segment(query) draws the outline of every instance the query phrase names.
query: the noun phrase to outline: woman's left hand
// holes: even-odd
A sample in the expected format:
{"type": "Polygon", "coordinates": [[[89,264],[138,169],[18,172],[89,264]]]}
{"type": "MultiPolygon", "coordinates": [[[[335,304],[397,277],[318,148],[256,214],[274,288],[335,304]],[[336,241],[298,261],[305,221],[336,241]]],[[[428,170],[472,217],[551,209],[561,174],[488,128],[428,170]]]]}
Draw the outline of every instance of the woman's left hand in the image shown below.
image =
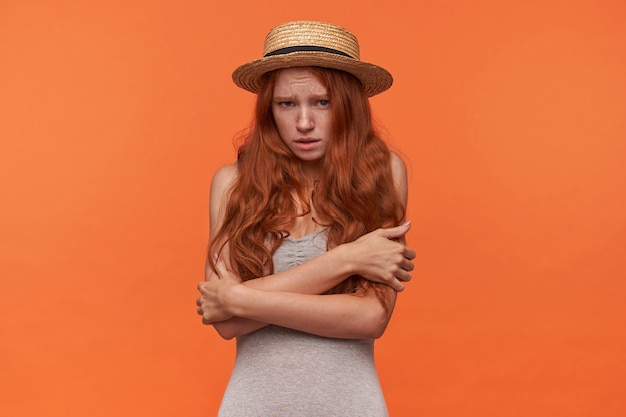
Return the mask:
{"type": "Polygon", "coordinates": [[[198,307],[196,312],[202,316],[202,323],[208,325],[213,323],[230,319],[233,315],[229,308],[228,302],[229,296],[233,289],[240,284],[237,276],[232,272],[227,269],[223,259],[218,259],[215,263],[215,272],[211,273],[205,281],[198,284],[198,289],[201,294],[196,303],[198,307]]]}

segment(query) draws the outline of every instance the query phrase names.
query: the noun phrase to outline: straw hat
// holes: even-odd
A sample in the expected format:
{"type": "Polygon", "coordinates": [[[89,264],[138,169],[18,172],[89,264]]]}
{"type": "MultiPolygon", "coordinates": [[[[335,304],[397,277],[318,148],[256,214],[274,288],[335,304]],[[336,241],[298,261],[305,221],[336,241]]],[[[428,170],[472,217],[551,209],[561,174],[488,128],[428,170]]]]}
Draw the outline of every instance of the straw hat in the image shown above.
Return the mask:
{"type": "Polygon", "coordinates": [[[270,71],[283,68],[303,66],[315,66],[342,70],[354,75],[362,82],[366,95],[370,97],[385,91],[392,85],[393,79],[388,71],[376,65],[360,61],[358,40],[352,33],[341,27],[327,23],[311,21],[295,21],[279,25],[270,30],[265,39],[263,57],[247,63],[237,68],[232,75],[233,80],[236,85],[253,93],[257,93],[262,75],[270,71]]]}

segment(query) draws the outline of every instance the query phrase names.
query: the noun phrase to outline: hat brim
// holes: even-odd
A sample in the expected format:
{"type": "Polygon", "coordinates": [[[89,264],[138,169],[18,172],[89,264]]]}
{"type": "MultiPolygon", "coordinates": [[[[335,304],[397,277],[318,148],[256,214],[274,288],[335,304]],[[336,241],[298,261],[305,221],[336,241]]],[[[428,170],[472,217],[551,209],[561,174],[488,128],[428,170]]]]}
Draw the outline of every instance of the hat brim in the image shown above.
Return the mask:
{"type": "Polygon", "coordinates": [[[326,52],[310,52],[298,52],[261,58],[242,65],[233,72],[232,77],[235,84],[244,89],[254,93],[258,93],[262,76],[268,72],[283,68],[313,66],[342,70],[352,74],[360,80],[363,85],[365,94],[370,97],[380,93],[391,87],[393,79],[390,73],[383,68],[376,65],[326,52]]]}

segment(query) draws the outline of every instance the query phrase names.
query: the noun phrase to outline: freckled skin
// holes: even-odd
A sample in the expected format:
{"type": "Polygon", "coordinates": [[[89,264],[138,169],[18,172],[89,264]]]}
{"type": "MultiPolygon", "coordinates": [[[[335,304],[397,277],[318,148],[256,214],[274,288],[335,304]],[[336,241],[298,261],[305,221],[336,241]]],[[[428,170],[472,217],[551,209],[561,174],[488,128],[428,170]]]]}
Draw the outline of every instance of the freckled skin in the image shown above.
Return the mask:
{"type": "Polygon", "coordinates": [[[327,146],[332,136],[331,104],[328,100],[327,88],[318,80],[310,70],[304,67],[280,69],[273,92],[272,111],[280,136],[288,147],[302,162],[305,166],[313,172],[317,170],[319,160],[324,156],[327,146]]]}

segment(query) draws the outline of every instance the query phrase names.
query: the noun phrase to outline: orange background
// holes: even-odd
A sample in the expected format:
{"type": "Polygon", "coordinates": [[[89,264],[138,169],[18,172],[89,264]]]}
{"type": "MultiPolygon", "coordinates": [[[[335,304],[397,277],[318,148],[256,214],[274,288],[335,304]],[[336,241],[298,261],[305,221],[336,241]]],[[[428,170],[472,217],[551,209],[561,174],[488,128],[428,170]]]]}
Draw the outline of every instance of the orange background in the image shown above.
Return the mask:
{"type": "Polygon", "coordinates": [[[234,360],[234,343],[220,340],[195,314],[196,283],[201,280],[208,231],[207,206],[210,177],[219,166],[234,159],[232,139],[249,122],[254,97],[231,84],[230,73],[239,64],[259,56],[263,37],[271,26],[289,20],[306,18],[336,22],[354,31],[362,43],[362,58],[388,68],[395,75],[395,86],[371,102],[388,138],[411,161],[410,218],[415,222],[408,241],[419,253],[414,281],[402,295],[388,331],[377,343],[377,361],[391,416],[626,416],[626,167],[626,2],[616,1],[388,1],[382,2],[321,0],[312,3],[237,1],[0,1],[0,263],[0,416],[214,416],[234,360]]]}

